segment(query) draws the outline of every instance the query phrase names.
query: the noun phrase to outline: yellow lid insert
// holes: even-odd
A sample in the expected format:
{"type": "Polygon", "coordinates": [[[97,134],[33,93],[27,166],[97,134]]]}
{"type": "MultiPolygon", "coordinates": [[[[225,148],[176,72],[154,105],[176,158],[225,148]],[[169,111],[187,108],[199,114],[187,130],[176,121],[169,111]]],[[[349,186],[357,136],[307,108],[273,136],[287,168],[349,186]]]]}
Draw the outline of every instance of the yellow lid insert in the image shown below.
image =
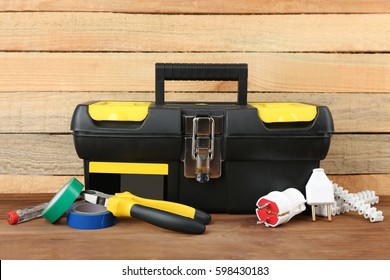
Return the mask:
{"type": "Polygon", "coordinates": [[[309,122],[314,120],[317,114],[317,107],[313,105],[306,104],[300,103],[248,103],[258,109],[258,114],[261,120],[266,123],[271,123],[294,122],[309,122]]]}
{"type": "Polygon", "coordinates": [[[168,175],[168,164],[164,163],[137,163],[115,162],[89,162],[89,172],[94,173],[99,173],[122,174],[136,174],[157,175],[168,175]]]}
{"type": "Polygon", "coordinates": [[[143,121],[147,117],[149,109],[151,102],[132,102],[110,101],[101,101],[92,104],[88,106],[88,110],[89,114],[93,120],[98,121],[143,121]]]}

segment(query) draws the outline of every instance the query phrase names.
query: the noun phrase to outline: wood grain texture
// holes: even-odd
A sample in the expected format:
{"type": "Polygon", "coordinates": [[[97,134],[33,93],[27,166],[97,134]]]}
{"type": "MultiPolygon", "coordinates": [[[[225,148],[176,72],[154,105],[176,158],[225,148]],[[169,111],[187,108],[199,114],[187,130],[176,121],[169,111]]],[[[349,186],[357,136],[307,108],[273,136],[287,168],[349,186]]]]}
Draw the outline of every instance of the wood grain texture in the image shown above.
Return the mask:
{"type": "MultiPolygon", "coordinates": [[[[74,147],[71,135],[29,134],[0,134],[0,174],[43,175],[83,175],[82,160],[77,157],[74,147]]],[[[326,170],[328,174],[351,174],[390,173],[390,135],[386,134],[375,135],[367,134],[347,135],[335,135],[332,140],[330,151],[325,161],[322,162],[322,167],[326,170]]]]}
{"type": "Polygon", "coordinates": [[[390,174],[370,174],[368,175],[329,175],[329,179],[336,183],[340,186],[352,193],[368,190],[372,190],[376,192],[376,194],[380,196],[384,195],[389,196],[390,194],[390,174]]]}
{"type": "MultiPolygon", "coordinates": [[[[268,228],[256,224],[257,218],[255,214],[241,215],[212,214],[212,223],[208,225],[204,235],[188,235],[172,232],[152,226],[135,219],[124,219],[119,221],[117,225],[103,230],[81,231],[67,226],[65,217],[60,218],[54,226],[43,219],[37,219],[11,227],[6,222],[0,223],[0,259],[122,259],[126,260],[141,259],[187,259],[192,260],[223,259],[236,260],[289,259],[312,260],[316,259],[335,260],[361,259],[366,260],[390,259],[390,254],[388,249],[390,224],[388,220],[378,223],[371,223],[356,213],[350,212],[333,218],[331,223],[321,218],[312,223],[310,215],[302,214],[295,217],[288,223],[276,228],[268,228]]],[[[18,195],[0,195],[0,217],[10,211],[48,201],[52,195],[18,195]]],[[[376,207],[386,213],[390,212],[390,199],[387,195],[376,207]]]]}
{"type": "MultiPolygon", "coordinates": [[[[154,101],[154,92],[1,92],[0,97],[0,133],[69,133],[71,119],[74,109],[78,104],[93,100],[118,100],[141,101],[154,101]]],[[[248,94],[248,102],[262,101],[271,102],[302,102],[328,106],[332,113],[334,121],[336,132],[382,133],[390,131],[390,94],[382,93],[373,94],[369,93],[297,93],[289,92],[285,93],[275,92],[271,93],[253,92],[248,94]]],[[[226,102],[236,102],[236,94],[232,92],[199,92],[195,94],[186,92],[168,92],[166,96],[167,101],[182,101],[201,102],[205,101],[226,102]]]]}
{"type": "Polygon", "coordinates": [[[106,12],[139,13],[207,14],[258,14],[269,13],[286,14],[295,13],[299,14],[304,13],[368,13],[390,13],[390,3],[386,0],[308,0],[304,1],[300,0],[242,0],[238,1],[232,0],[200,0],[194,1],[172,0],[151,0],[145,1],[129,0],[125,1],[119,0],[85,0],[80,2],[76,2],[71,0],[4,0],[0,2],[0,11],[85,11],[106,12]]]}
{"type": "MultiPolygon", "coordinates": [[[[177,62],[248,63],[249,72],[248,83],[248,91],[313,92],[388,92],[390,87],[390,54],[341,54],[285,53],[180,53],[54,53],[14,53],[0,53],[0,91],[154,91],[155,79],[155,62],[177,62]]],[[[211,83],[188,82],[167,83],[166,90],[183,91],[215,91],[236,90],[236,82],[224,82],[211,83]]]]}
{"type": "MultiPolygon", "coordinates": [[[[63,175],[57,176],[52,176],[48,175],[44,176],[36,175],[0,175],[0,194],[20,194],[57,193],[60,188],[69,180],[74,176],[63,175]]],[[[390,196],[390,174],[372,174],[368,175],[329,175],[329,179],[333,181],[349,191],[349,192],[354,193],[367,190],[375,191],[378,196],[390,196]]],[[[75,176],[80,182],[84,182],[84,176],[75,176]]]]}
{"type": "Polygon", "coordinates": [[[73,145],[73,141],[71,135],[27,134],[2,134],[0,137],[0,174],[39,175],[79,175],[83,174],[82,165],[82,161],[77,156],[73,145]]]}
{"type": "Polygon", "coordinates": [[[390,33],[390,14],[358,15],[336,15],[332,14],[320,15],[169,15],[152,15],[105,13],[71,13],[49,13],[35,12],[33,13],[0,13],[0,35],[2,39],[0,50],[7,51],[114,51],[147,52],[297,52],[381,52],[390,50],[390,42],[388,34],[390,33]]]}
{"type": "Polygon", "coordinates": [[[390,173],[390,134],[367,134],[365,135],[335,135],[326,159],[323,163],[323,167],[327,170],[329,174],[336,174],[385,173],[390,173]],[[381,170],[381,172],[376,172],[373,170],[381,170]]]}
{"type": "MultiPolygon", "coordinates": [[[[27,175],[0,175],[0,193],[53,193],[57,193],[61,189],[64,184],[74,177],[78,179],[80,182],[84,182],[83,176],[49,176],[27,175]]],[[[386,178],[386,176],[383,177],[386,178]]]]}
{"type": "MultiPolygon", "coordinates": [[[[53,174],[57,180],[82,173],[81,161],[75,153],[69,129],[71,115],[75,106],[85,101],[106,99],[139,101],[154,99],[154,66],[156,62],[249,63],[249,101],[293,101],[314,103],[328,106],[333,114],[336,132],[328,157],[322,165],[330,174],[357,175],[346,181],[361,186],[380,174],[390,174],[390,39],[390,0],[246,0],[152,1],[90,0],[79,2],[68,0],[0,0],[0,175],[10,178],[7,182],[15,182],[12,187],[23,193],[26,188],[16,186],[27,177],[33,189],[42,192],[51,188],[40,188],[43,182],[49,183],[53,174]],[[20,181],[11,178],[22,174],[20,181]]],[[[166,82],[167,100],[212,101],[235,101],[236,82],[166,82]]]]}

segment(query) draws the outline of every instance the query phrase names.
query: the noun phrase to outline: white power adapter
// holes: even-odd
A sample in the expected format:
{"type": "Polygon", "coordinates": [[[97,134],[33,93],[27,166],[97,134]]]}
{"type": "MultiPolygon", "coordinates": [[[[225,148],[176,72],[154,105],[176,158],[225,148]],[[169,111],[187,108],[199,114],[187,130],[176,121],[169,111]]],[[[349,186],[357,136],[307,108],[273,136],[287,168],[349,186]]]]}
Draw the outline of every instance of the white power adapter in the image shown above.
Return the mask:
{"type": "Polygon", "coordinates": [[[333,186],[331,182],[325,174],[324,169],[320,168],[315,168],[317,169],[313,169],[313,172],[306,186],[306,203],[311,206],[312,216],[312,220],[316,222],[316,206],[327,206],[328,220],[331,221],[332,205],[335,202],[333,186]]]}

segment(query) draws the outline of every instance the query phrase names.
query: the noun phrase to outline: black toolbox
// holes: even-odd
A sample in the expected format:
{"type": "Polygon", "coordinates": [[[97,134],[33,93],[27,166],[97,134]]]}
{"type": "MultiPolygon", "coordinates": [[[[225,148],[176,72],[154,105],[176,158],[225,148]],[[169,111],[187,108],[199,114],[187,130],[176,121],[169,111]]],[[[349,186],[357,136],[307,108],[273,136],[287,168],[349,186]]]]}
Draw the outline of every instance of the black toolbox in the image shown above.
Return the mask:
{"type": "Polygon", "coordinates": [[[112,194],[127,190],[141,196],[179,202],[210,212],[253,213],[258,198],[272,191],[294,187],[304,193],[304,189],[313,169],[319,167],[320,160],[326,158],[333,129],[333,122],[331,114],[327,107],[298,103],[247,103],[247,85],[248,69],[246,64],[166,64],[156,63],[156,102],[139,102],[97,101],[78,105],[74,112],[71,125],[76,150],[79,157],[84,160],[85,185],[87,189],[93,189],[112,194]],[[238,80],[238,97],[236,103],[165,103],[164,98],[164,80],[238,80]]]}

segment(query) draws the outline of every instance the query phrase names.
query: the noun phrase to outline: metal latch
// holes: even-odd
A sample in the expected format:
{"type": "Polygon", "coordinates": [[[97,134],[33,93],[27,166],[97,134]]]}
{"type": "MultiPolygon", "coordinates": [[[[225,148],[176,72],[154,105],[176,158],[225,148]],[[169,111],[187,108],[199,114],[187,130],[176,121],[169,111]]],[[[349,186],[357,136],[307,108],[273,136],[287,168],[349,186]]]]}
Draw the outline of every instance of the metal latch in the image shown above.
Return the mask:
{"type": "Polygon", "coordinates": [[[221,158],[219,146],[219,141],[216,141],[215,136],[216,133],[221,133],[222,121],[222,117],[201,117],[185,116],[186,133],[192,125],[192,133],[191,137],[185,137],[185,143],[186,149],[184,159],[184,167],[185,177],[190,178],[195,178],[198,182],[203,183],[208,182],[210,178],[219,178],[221,175],[221,158]],[[216,130],[216,124],[218,129],[216,130]]]}

